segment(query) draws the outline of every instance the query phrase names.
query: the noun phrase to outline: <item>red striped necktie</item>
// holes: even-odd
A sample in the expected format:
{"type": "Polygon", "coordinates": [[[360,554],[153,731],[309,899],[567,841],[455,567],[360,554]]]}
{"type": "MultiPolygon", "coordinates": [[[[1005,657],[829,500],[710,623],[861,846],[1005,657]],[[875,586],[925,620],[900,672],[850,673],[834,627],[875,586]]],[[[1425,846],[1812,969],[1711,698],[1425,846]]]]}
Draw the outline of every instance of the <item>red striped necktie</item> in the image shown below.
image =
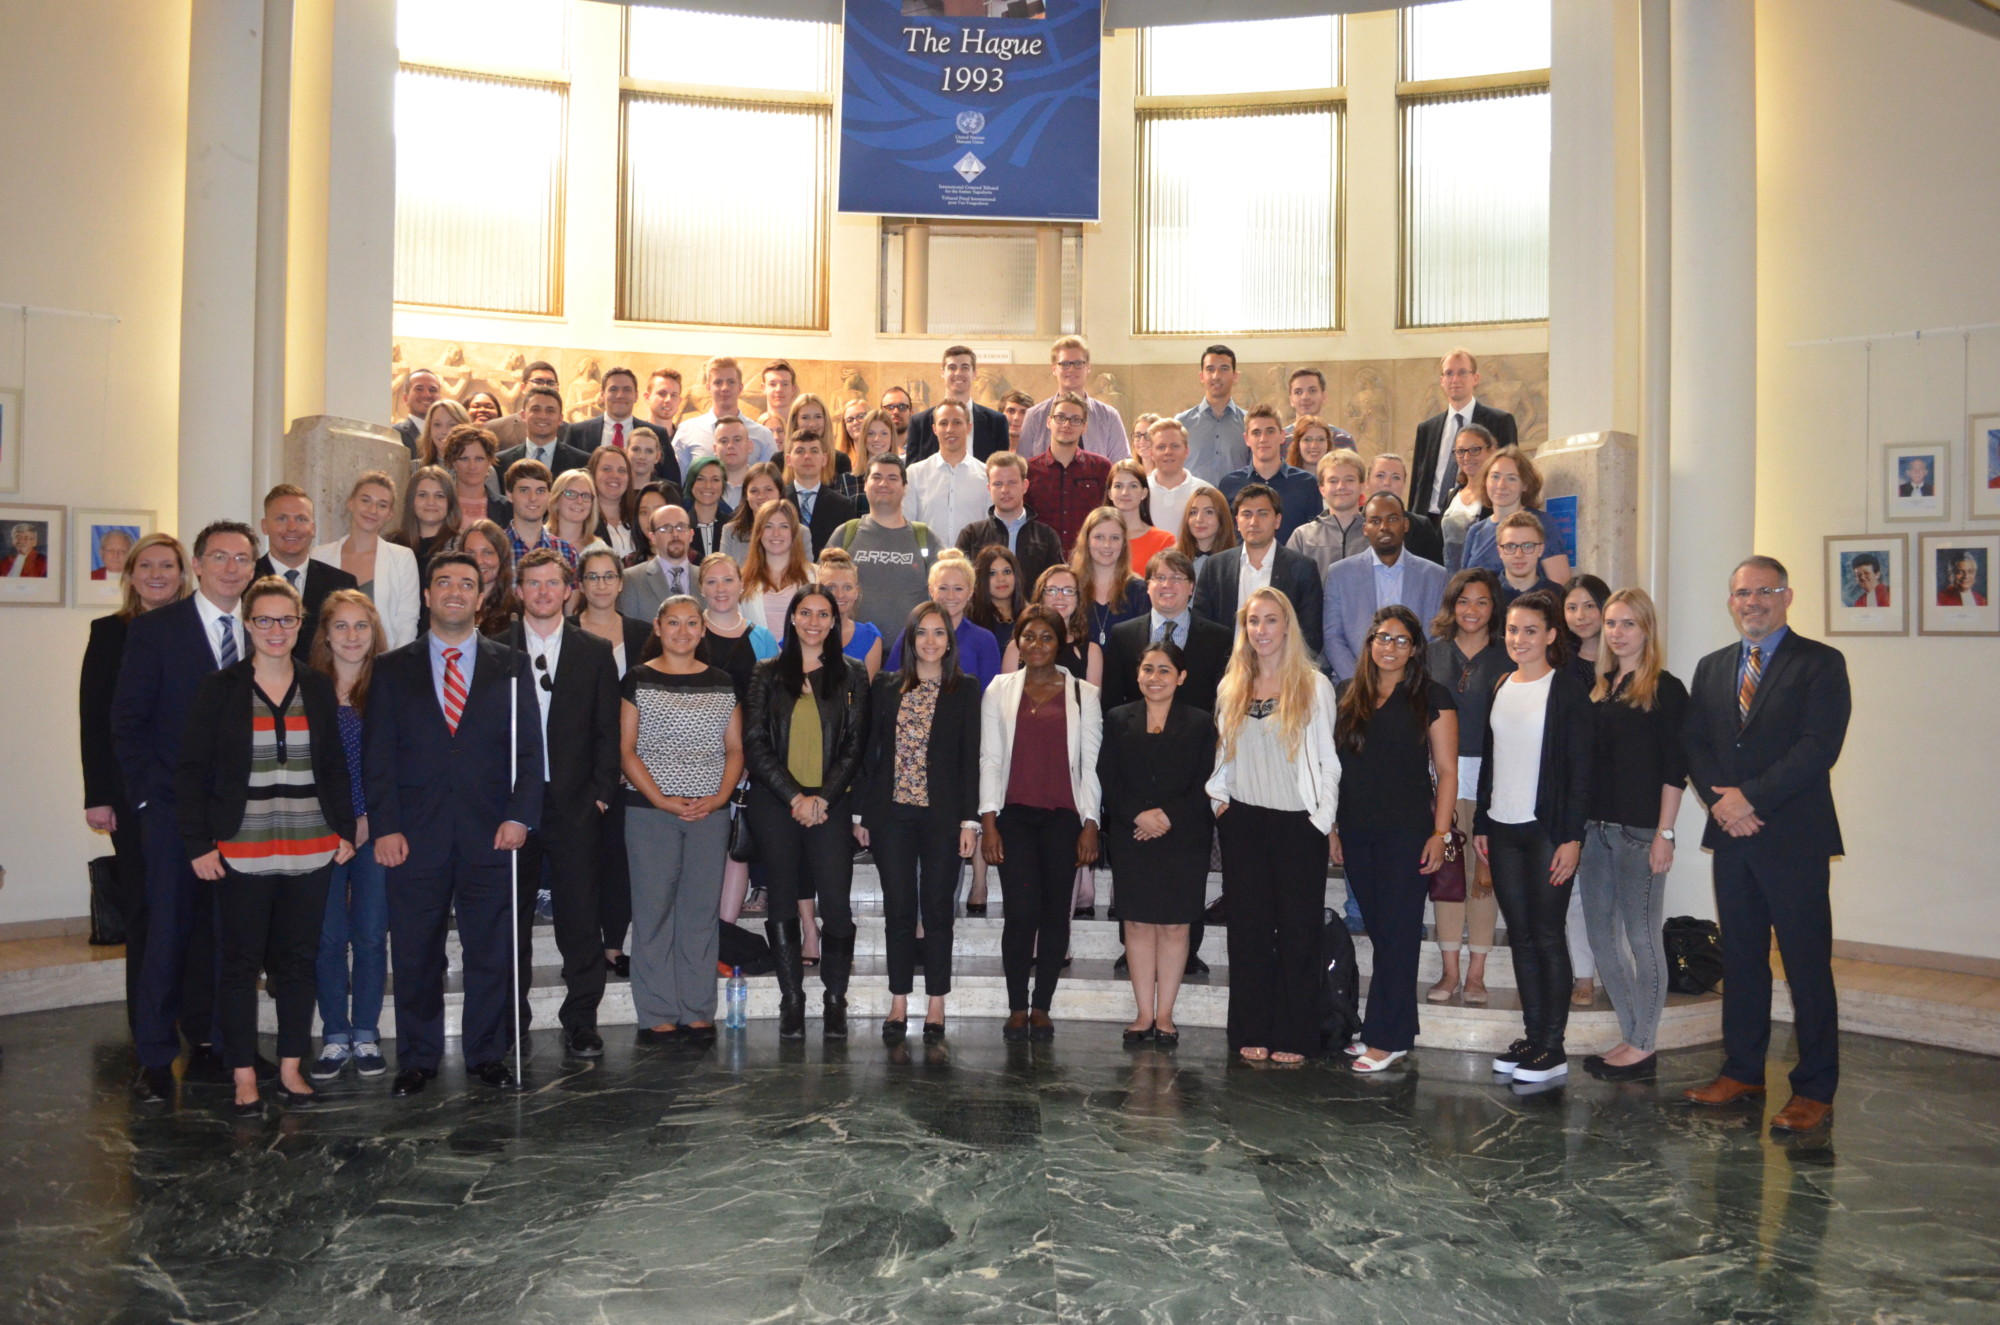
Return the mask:
{"type": "Polygon", "coordinates": [[[467,691],[463,674],[457,665],[463,651],[455,648],[447,648],[441,652],[445,662],[444,685],[444,703],[445,717],[448,727],[454,735],[460,723],[467,698],[467,691]]]}

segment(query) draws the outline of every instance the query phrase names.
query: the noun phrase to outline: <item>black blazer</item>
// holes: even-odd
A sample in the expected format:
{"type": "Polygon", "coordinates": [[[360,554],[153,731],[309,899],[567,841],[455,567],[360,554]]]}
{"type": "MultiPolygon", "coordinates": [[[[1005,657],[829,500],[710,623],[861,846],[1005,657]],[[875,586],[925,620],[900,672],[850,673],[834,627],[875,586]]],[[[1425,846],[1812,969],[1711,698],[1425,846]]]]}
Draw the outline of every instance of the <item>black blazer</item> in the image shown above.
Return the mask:
{"type": "Polygon", "coordinates": [[[129,621],[116,613],[93,619],[81,667],[79,691],[79,729],[85,807],[109,806],[118,812],[121,824],[129,811],[123,775],[119,766],[112,731],[112,709],[129,621]]]}
{"type": "MultiPolygon", "coordinates": [[[[1317,660],[1323,644],[1323,584],[1315,562],[1308,556],[1281,545],[1273,545],[1277,560],[1272,568],[1271,586],[1286,594],[1294,608],[1309,653],[1317,660]]],[[[1198,573],[1194,607],[1194,613],[1229,630],[1233,641],[1241,559],[1240,546],[1209,557],[1198,573]]]]}
{"type": "MultiPolygon", "coordinates": [[[[929,813],[948,813],[954,823],[978,822],[981,691],[976,677],[965,674],[955,689],[939,691],[926,759],[929,813]]],[[[872,683],[870,720],[862,771],[857,782],[857,811],[872,832],[897,810],[893,802],[897,727],[902,698],[900,672],[884,670],[872,683]]]]}
{"type": "MultiPolygon", "coordinates": [[[[1067,564],[1060,536],[1053,528],[1033,517],[1031,513],[1019,532],[1015,554],[1022,567],[1021,597],[1026,600],[1042,572],[1052,566],[1067,564]]],[[[962,529],[956,541],[957,548],[973,561],[988,546],[1007,546],[1006,526],[989,510],[989,517],[970,523],[962,529]]]]}
{"type": "MultiPolygon", "coordinates": [[[[559,435],[559,441],[587,454],[610,443],[605,435],[605,418],[601,413],[590,419],[568,425],[559,435]]],[[[659,427],[646,418],[642,418],[634,414],[629,421],[625,435],[628,442],[632,431],[639,427],[644,427],[660,436],[664,462],[671,461],[673,456],[670,436],[661,434],[659,427]]],[[[677,462],[674,462],[676,476],[678,472],[677,462]]]]}
{"type": "MultiPolygon", "coordinates": [[[[723,532],[735,512],[726,502],[718,502],[716,519],[709,523],[703,523],[690,511],[690,519],[693,526],[691,542],[688,558],[697,567],[706,557],[722,550],[723,532]]],[[[815,542],[815,548],[822,546],[815,542]]]]}
{"type": "MultiPolygon", "coordinates": [[[[189,728],[177,769],[175,811],[184,846],[191,858],[207,854],[241,828],[247,805],[254,717],[263,706],[256,696],[253,656],[204,678],[191,705],[189,728]]],[[[320,673],[295,665],[294,674],[306,712],[317,798],[326,823],[339,837],[352,843],[356,830],[350,775],[337,717],[338,701],[333,681],[320,673]]]]}
{"type": "MultiPolygon", "coordinates": [[[[598,817],[597,802],[614,805],[619,782],[620,682],[610,643],[566,622],[549,704],[546,739],[548,772],[540,828],[546,834],[586,826],[598,817]]],[[[512,642],[525,649],[522,634],[526,625],[516,625],[512,642]]],[[[541,674],[530,663],[527,672],[539,687],[541,674]]]]}
{"type": "MultiPolygon", "coordinates": [[[[972,428],[971,454],[982,463],[995,453],[1009,449],[1010,437],[1005,414],[974,402],[970,407],[972,428]]],[[[904,453],[908,464],[913,464],[938,450],[933,423],[935,410],[936,406],[913,415],[907,432],[904,453]]]]}
{"type": "MultiPolygon", "coordinates": [[[[1583,839],[1590,805],[1595,747],[1594,712],[1587,687],[1560,668],[1552,674],[1545,716],[1536,801],[1536,821],[1542,825],[1553,847],[1583,839]]],[[[1475,834],[1490,834],[1493,825],[1488,815],[1492,791],[1494,756],[1493,730],[1489,713],[1477,795],[1475,834]]],[[[1495,684],[1496,702],[1498,689],[1511,681],[1511,672],[1495,684]]]]}
{"type": "MultiPolygon", "coordinates": [[[[1233,630],[1192,613],[1185,639],[1178,640],[1188,671],[1176,699],[1176,708],[1189,708],[1213,714],[1217,692],[1234,644],[1233,630]]],[[[1142,700],[1136,681],[1137,668],[1152,635],[1151,611],[1112,628],[1104,655],[1101,702],[1107,715],[1112,708],[1142,700]]]]}
{"type": "Polygon", "coordinates": [[[218,669],[193,596],[146,613],[127,622],[127,634],[111,711],[111,727],[127,795],[134,806],[141,809],[157,801],[163,809],[171,804],[188,717],[196,691],[203,679],[218,669]]]}
{"type": "MultiPolygon", "coordinates": [[[[1450,411],[1446,410],[1423,421],[1417,426],[1410,478],[1410,510],[1430,515],[1429,499],[1437,478],[1443,430],[1450,411]]],[[[1486,406],[1475,399],[1470,423],[1486,428],[1501,447],[1518,445],[1517,426],[1511,413],[1486,406]]]]}
{"type": "Polygon", "coordinates": [[[1763,844],[1821,857],[1845,854],[1830,783],[1830,772],[1841,752],[1851,711],[1851,693],[1843,654],[1833,647],[1790,631],[1765,667],[1746,721],[1739,728],[1737,702],[1738,641],[1707,655],[1697,664],[1684,731],[1691,781],[1705,806],[1715,803],[1715,786],[1738,787],[1766,826],[1751,838],[1732,838],[1711,819],[1704,831],[1703,845],[1717,850],[1736,845],[1763,844]]]}
{"type": "MultiPolygon", "coordinates": [[[[814,510],[808,526],[812,541],[810,548],[816,552],[828,546],[833,534],[848,521],[858,518],[859,512],[855,502],[839,490],[831,475],[824,475],[814,503],[814,510]]],[[[788,484],[782,493],[785,499],[798,505],[797,486],[788,484]]]]}
{"type": "Polygon", "coordinates": [[[1176,828],[1212,819],[1213,809],[1205,787],[1216,762],[1217,734],[1211,712],[1177,702],[1170,707],[1163,731],[1164,744],[1147,742],[1143,758],[1139,749],[1146,732],[1146,705],[1142,700],[1105,709],[1098,763],[1103,822],[1107,836],[1128,841],[1135,816],[1148,809],[1162,809],[1176,828]]]}
{"type": "Polygon", "coordinates": [[[413,462],[419,454],[419,443],[423,421],[416,416],[411,415],[396,423],[393,428],[408,451],[413,462]]]}
{"type": "Polygon", "coordinates": [[[372,838],[401,833],[408,837],[407,867],[423,870],[443,868],[455,851],[463,863],[477,867],[504,867],[507,854],[493,849],[493,839],[502,822],[513,821],[532,829],[539,825],[544,793],[539,711],[524,654],[477,634],[460,647],[478,650],[469,695],[456,734],[447,726],[431,673],[429,634],[378,657],[373,669],[365,727],[364,772],[372,838]],[[509,711],[509,678],[519,676],[518,704],[509,711]],[[518,725],[518,742],[509,765],[510,723],[518,725]]]}
{"type": "Polygon", "coordinates": [[[1442,566],[1444,562],[1444,554],[1442,533],[1439,525],[1432,517],[1413,511],[1406,512],[1408,524],[1404,547],[1413,554],[1442,566]]]}
{"type": "MultiPolygon", "coordinates": [[[[743,741],[746,764],[754,781],[787,803],[805,791],[789,773],[787,758],[794,701],[778,684],[778,657],[757,663],[746,695],[743,741]]],[[[830,803],[837,801],[852,787],[859,774],[868,725],[870,683],[863,663],[835,654],[847,670],[843,682],[818,707],[822,730],[823,776],[819,793],[830,803]]]]}
{"type": "MultiPolygon", "coordinates": [[[[304,615],[293,655],[302,664],[308,659],[317,629],[319,612],[327,596],[339,589],[357,589],[359,584],[354,576],[338,567],[310,559],[305,570],[304,605],[304,615]]],[[[257,577],[282,576],[282,571],[267,554],[258,559],[254,570],[257,577]]],[[[419,557],[420,570],[428,559],[419,557]]]]}
{"type": "MultiPolygon", "coordinates": [[[[589,451],[571,445],[559,435],[552,454],[551,479],[571,469],[582,469],[588,467],[589,451]]],[[[493,472],[501,482],[503,494],[506,471],[511,465],[527,456],[528,445],[525,441],[498,454],[493,472]]]]}

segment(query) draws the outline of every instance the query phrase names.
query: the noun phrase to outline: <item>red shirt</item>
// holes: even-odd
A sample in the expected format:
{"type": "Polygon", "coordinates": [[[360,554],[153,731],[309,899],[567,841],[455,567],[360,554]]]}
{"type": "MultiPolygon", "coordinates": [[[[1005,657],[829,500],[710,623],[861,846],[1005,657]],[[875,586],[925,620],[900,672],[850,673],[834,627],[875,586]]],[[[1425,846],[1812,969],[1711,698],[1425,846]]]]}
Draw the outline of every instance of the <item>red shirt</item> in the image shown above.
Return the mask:
{"type": "Polygon", "coordinates": [[[1038,708],[1030,703],[1024,689],[1018,708],[1005,803],[1053,810],[1076,809],[1069,776],[1066,703],[1069,680],[1065,677],[1065,689],[1038,708]]]}
{"type": "Polygon", "coordinates": [[[1027,503],[1036,518],[1056,530],[1066,556],[1071,550],[1082,524],[1091,510],[1103,505],[1112,462],[1103,456],[1080,450],[1067,466],[1057,463],[1052,449],[1028,461],[1027,503]]]}

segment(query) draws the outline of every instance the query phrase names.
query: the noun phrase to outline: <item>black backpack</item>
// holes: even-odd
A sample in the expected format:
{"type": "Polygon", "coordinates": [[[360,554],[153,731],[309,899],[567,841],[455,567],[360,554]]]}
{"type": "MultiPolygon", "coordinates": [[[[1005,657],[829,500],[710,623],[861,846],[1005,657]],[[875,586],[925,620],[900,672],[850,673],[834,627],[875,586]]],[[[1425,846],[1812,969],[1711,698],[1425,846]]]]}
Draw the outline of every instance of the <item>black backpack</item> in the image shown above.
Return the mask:
{"type": "Polygon", "coordinates": [[[1667,919],[1663,926],[1663,939],[1668,968],[1668,981],[1671,992],[1693,995],[1714,992],[1721,984],[1725,973],[1719,945],[1719,927],[1717,922],[1682,916],[1667,919]]]}
{"type": "Polygon", "coordinates": [[[1360,984],[1354,943],[1341,914],[1330,908],[1324,911],[1322,946],[1323,972],[1321,986],[1321,1040],[1324,1053],[1334,1054],[1345,1048],[1360,1030],[1361,1018],[1359,1010],[1360,984]]]}
{"type": "Polygon", "coordinates": [[[740,967],[746,976],[770,974],[775,971],[775,964],[769,943],[764,937],[740,926],[726,921],[719,921],[718,961],[721,966],[740,967]]]}

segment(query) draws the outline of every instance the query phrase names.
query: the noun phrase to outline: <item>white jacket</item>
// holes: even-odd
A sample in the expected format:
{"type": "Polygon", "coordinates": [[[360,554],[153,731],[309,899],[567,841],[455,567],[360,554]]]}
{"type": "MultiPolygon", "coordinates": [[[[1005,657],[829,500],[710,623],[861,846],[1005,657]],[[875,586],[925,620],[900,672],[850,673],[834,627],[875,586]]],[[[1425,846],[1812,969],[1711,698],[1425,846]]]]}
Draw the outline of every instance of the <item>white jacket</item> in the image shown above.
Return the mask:
{"type": "MultiPolygon", "coordinates": [[[[982,698],[982,732],[980,748],[980,813],[998,813],[1003,807],[1009,783],[1017,717],[1027,674],[1024,669],[996,677],[988,686],[982,698]]],[[[1066,676],[1064,696],[1071,791],[1080,819],[1090,824],[1099,822],[1101,794],[1096,765],[1103,732],[1098,686],[1066,676]]]]}
{"type": "MultiPolygon", "coordinates": [[[[1308,808],[1314,828],[1322,833],[1331,832],[1336,818],[1341,765],[1335,742],[1337,706],[1334,688],[1324,675],[1315,673],[1314,712],[1302,736],[1301,756],[1294,761],[1299,797],[1308,808]]],[[[1218,808],[1231,803],[1235,763],[1225,755],[1227,745],[1219,745],[1216,765],[1205,790],[1218,808]]]]}
{"type": "MultiPolygon", "coordinates": [[[[372,598],[383,623],[386,648],[393,649],[415,641],[421,599],[420,574],[415,555],[409,548],[378,538],[372,598]]],[[[312,559],[338,568],[341,564],[341,539],[315,546],[312,559]]]]}

